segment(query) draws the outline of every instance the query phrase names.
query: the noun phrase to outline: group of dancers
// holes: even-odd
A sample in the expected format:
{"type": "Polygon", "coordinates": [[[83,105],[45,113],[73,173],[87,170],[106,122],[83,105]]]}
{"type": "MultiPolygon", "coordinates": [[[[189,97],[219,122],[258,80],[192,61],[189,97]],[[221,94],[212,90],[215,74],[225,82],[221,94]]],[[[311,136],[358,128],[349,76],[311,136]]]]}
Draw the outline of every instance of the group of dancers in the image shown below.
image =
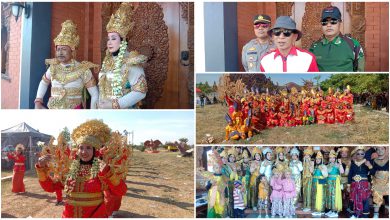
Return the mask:
{"type": "Polygon", "coordinates": [[[351,217],[369,217],[371,198],[374,208],[374,217],[379,217],[379,209],[383,204],[388,210],[389,177],[388,147],[381,146],[377,147],[308,147],[213,147],[208,162],[212,164],[212,171],[202,171],[201,174],[207,179],[208,201],[208,208],[207,217],[245,217],[244,210],[251,209],[258,213],[258,217],[294,217],[298,208],[303,212],[318,217],[324,216],[336,218],[341,211],[347,211],[351,217]]]}
{"type": "Polygon", "coordinates": [[[300,92],[293,86],[289,92],[285,88],[278,94],[260,93],[252,88],[252,92],[246,92],[243,96],[237,95],[235,97],[225,94],[225,100],[229,107],[229,113],[226,113],[225,118],[227,125],[225,128],[225,140],[251,139],[255,133],[260,133],[261,130],[278,126],[283,127],[291,127],[314,124],[330,124],[339,123],[343,124],[354,119],[353,100],[353,95],[349,86],[342,92],[338,91],[334,92],[332,88],[329,88],[326,95],[322,89],[315,90],[313,87],[310,92],[303,89],[300,92]]]}

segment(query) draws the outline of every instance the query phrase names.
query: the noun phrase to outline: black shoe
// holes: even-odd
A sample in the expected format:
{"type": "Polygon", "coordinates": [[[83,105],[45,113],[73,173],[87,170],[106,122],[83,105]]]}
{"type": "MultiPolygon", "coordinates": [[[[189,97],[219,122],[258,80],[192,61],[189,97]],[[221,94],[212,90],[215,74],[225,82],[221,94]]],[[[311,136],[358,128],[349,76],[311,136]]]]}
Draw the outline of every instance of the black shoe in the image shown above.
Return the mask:
{"type": "Polygon", "coordinates": [[[63,205],[63,201],[57,201],[55,205],[56,206],[63,205]]]}

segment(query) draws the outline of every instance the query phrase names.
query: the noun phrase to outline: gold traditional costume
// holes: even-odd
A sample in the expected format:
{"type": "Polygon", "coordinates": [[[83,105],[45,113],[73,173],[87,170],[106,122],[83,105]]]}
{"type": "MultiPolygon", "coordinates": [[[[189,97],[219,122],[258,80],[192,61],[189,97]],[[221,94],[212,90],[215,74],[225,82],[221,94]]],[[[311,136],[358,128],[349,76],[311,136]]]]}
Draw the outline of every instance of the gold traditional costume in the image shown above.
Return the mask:
{"type": "Polygon", "coordinates": [[[101,121],[97,120],[91,120],[82,124],[73,131],[72,136],[73,141],[78,145],[93,146],[95,155],[92,164],[81,164],[80,160],[77,156],[70,166],[64,182],[56,182],[52,176],[49,167],[40,167],[38,163],[35,165],[40,185],[46,192],[53,192],[60,189],[64,189],[67,196],[65,206],[62,217],[67,218],[75,217],[78,218],[92,217],[97,218],[107,217],[107,206],[104,201],[105,197],[103,193],[107,191],[116,196],[122,196],[126,193],[127,188],[121,176],[116,173],[114,166],[107,166],[102,170],[99,169],[100,161],[96,155],[98,151],[103,145],[107,144],[111,136],[109,127],[101,121]]]}
{"type": "Polygon", "coordinates": [[[118,55],[114,56],[107,50],[99,76],[99,100],[109,100],[112,104],[112,108],[129,108],[133,107],[146,96],[147,90],[147,83],[144,71],[141,65],[147,61],[147,57],[135,51],[127,52],[127,43],[126,38],[128,33],[132,28],[133,24],[131,21],[133,6],[127,2],[121,4],[120,8],[112,15],[110,20],[106,27],[107,33],[118,33],[123,40],[122,40],[118,55]]]}
{"type": "MultiPolygon", "coordinates": [[[[51,97],[50,97],[47,105],[49,109],[69,109],[86,108],[85,97],[82,95],[85,87],[91,95],[91,108],[96,108],[96,104],[98,97],[98,92],[95,79],[89,69],[99,67],[97,65],[87,61],[77,62],[76,60],[72,59],[69,64],[60,63],[58,59],[54,58],[55,59],[46,59],[44,63],[50,67],[43,76],[37,92],[35,102],[39,102],[43,104],[43,96],[45,95],[48,85],[51,84],[51,97]]],[[[61,31],[54,41],[55,46],[68,46],[71,48],[74,55],[76,49],[79,44],[79,38],[76,25],[70,20],[66,20],[62,25],[61,31]]]]}

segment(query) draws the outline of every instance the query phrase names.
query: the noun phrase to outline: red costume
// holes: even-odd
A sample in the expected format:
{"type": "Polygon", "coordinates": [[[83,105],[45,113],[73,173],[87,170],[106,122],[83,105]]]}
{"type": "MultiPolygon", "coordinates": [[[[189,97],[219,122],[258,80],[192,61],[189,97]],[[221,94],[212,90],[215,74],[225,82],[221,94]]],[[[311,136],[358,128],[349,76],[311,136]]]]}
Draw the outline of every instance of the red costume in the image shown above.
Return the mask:
{"type": "Polygon", "coordinates": [[[335,111],[335,118],[337,123],[339,123],[344,124],[346,120],[345,111],[341,105],[339,105],[338,108],[337,108],[333,111],[335,111]]]}
{"type": "Polygon", "coordinates": [[[17,155],[13,153],[11,153],[7,155],[8,158],[15,161],[13,170],[12,187],[12,192],[17,193],[21,192],[25,192],[25,187],[23,181],[25,170],[25,163],[26,157],[21,154],[17,155]]]}
{"type": "MultiPolygon", "coordinates": [[[[89,218],[93,217],[97,218],[108,217],[105,203],[104,202],[104,196],[102,190],[104,188],[111,193],[115,195],[122,196],[127,192],[127,188],[123,180],[119,180],[117,176],[112,174],[108,166],[94,178],[90,178],[91,165],[81,165],[75,183],[74,189],[69,194],[66,201],[65,208],[62,214],[62,218],[89,218]]],[[[49,175],[49,168],[42,168],[36,165],[36,168],[40,184],[43,189],[48,192],[54,192],[64,187],[61,182],[54,182],[49,175]]]]}

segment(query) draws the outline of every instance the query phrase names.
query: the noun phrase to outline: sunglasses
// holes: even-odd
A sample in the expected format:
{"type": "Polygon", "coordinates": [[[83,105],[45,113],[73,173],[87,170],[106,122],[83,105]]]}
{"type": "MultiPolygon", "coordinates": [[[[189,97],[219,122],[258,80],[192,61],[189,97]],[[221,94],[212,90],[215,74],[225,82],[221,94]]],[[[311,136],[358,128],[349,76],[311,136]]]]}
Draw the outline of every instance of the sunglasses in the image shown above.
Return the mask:
{"type": "Polygon", "coordinates": [[[322,21],[321,24],[323,26],[329,25],[327,24],[329,23],[333,25],[336,25],[339,21],[335,19],[330,19],[332,20],[322,21]]]}
{"type": "Polygon", "coordinates": [[[366,154],[364,153],[357,153],[358,156],[364,156],[366,154]]]}
{"type": "Polygon", "coordinates": [[[262,23],[256,23],[258,24],[254,24],[255,29],[256,28],[261,28],[259,27],[266,28],[270,27],[270,24],[262,23]]]}
{"type": "Polygon", "coordinates": [[[285,37],[289,37],[294,33],[296,32],[294,30],[284,29],[273,29],[272,31],[273,35],[278,36],[280,36],[283,32],[283,34],[285,37]]]}

